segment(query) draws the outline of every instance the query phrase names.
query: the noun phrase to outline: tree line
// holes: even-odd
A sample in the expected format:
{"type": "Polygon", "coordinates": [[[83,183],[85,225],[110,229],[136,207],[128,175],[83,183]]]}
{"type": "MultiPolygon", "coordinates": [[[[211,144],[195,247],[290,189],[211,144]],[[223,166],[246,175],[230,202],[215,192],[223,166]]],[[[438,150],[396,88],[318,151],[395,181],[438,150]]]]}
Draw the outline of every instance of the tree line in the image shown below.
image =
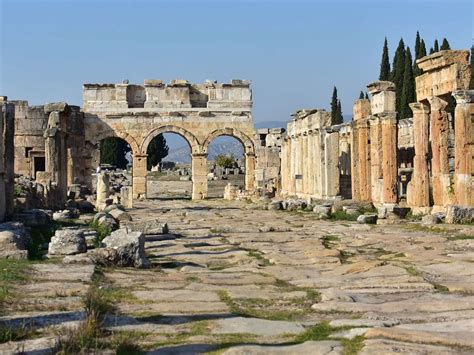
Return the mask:
{"type": "MultiPolygon", "coordinates": [[[[395,82],[396,88],[396,110],[398,113],[398,119],[403,119],[413,116],[409,104],[416,101],[415,82],[415,77],[421,74],[421,70],[416,63],[417,60],[427,55],[426,43],[417,30],[413,56],[409,46],[406,46],[403,38],[401,38],[392,60],[392,65],[390,61],[387,38],[385,38],[383,48],[380,67],[379,80],[395,82]]],[[[341,107],[341,102],[337,96],[337,89],[334,85],[331,103],[331,122],[333,125],[343,123],[343,117],[341,107]]],[[[450,45],[447,39],[443,38],[441,46],[436,38],[428,53],[432,54],[443,50],[447,50],[451,49],[450,45]]],[[[360,91],[359,99],[369,99],[367,92],[360,91]]],[[[471,49],[471,71],[473,66],[473,46],[471,49]]],[[[474,79],[471,74],[471,88],[474,88],[474,79]]]]}

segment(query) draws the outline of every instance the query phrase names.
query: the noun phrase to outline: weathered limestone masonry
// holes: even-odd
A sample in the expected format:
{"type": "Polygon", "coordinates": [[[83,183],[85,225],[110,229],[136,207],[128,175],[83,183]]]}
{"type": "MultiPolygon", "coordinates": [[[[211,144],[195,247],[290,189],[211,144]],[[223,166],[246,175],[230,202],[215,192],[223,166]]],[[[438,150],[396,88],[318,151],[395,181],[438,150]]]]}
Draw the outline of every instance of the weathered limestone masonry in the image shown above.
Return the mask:
{"type": "Polygon", "coordinates": [[[293,121],[288,123],[287,135],[282,143],[281,164],[281,194],[309,199],[314,198],[323,198],[332,199],[340,194],[340,179],[339,162],[340,158],[339,139],[339,132],[343,126],[330,126],[331,117],[329,112],[314,109],[312,110],[299,110],[293,116],[293,121]]]}
{"type": "Polygon", "coordinates": [[[371,199],[374,204],[394,204],[398,202],[397,179],[398,172],[397,155],[397,127],[398,129],[395,108],[395,84],[385,81],[378,81],[368,85],[368,89],[372,96],[371,106],[370,137],[371,146],[370,155],[370,171],[371,199]]]}
{"type": "MultiPolygon", "coordinates": [[[[192,178],[193,184],[192,199],[201,199],[207,197],[207,151],[209,143],[216,137],[224,135],[233,136],[243,144],[245,152],[245,187],[249,190],[253,188],[255,163],[254,130],[251,112],[252,102],[250,83],[242,80],[233,80],[228,84],[220,84],[210,81],[200,84],[191,84],[184,80],[173,80],[168,85],[159,80],[145,80],[144,85],[131,85],[126,81],[121,84],[84,84],[83,91],[85,121],[86,147],[93,154],[87,162],[86,176],[91,176],[98,163],[100,141],[105,138],[116,137],[124,139],[132,148],[133,166],[132,186],[134,198],[146,198],[147,148],[152,139],[162,133],[170,132],[181,135],[190,145],[192,153],[192,178]]],[[[92,179],[87,182],[92,186],[92,179]]]]}
{"type": "Polygon", "coordinates": [[[13,142],[14,138],[14,107],[12,103],[8,102],[6,96],[1,96],[0,99],[0,222],[4,221],[9,215],[13,213],[14,185],[14,146],[13,142]]]}
{"type": "Polygon", "coordinates": [[[410,105],[413,111],[414,137],[415,150],[413,179],[408,186],[408,202],[416,213],[421,213],[445,211],[448,205],[473,206],[473,150],[472,91],[467,90],[470,78],[470,67],[468,62],[469,52],[465,50],[450,50],[436,53],[418,60],[417,63],[423,73],[416,78],[416,84],[417,102],[410,105]],[[456,98],[455,122],[453,126],[446,108],[451,94],[456,98]],[[449,135],[454,130],[455,137],[454,170],[450,165],[449,135]]]}
{"type": "Polygon", "coordinates": [[[280,188],[281,164],[280,156],[283,139],[283,135],[285,131],[283,128],[273,128],[271,129],[258,129],[255,137],[256,151],[255,185],[255,188],[262,189],[272,192],[280,188]]]}

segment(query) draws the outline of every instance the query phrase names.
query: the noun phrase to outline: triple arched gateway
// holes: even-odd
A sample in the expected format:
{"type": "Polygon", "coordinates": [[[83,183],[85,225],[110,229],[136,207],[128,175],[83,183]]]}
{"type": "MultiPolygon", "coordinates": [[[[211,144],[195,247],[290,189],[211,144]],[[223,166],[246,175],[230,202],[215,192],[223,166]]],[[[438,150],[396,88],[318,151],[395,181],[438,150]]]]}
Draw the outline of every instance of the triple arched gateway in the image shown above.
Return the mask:
{"type": "Polygon", "coordinates": [[[98,161],[98,148],[100,140],[110,137],[117,137],[125,140],[132,148],[133,170],[132,181],[134,198],[146,197],[147,149],[153,138],[163,133],[175,133],[183,137],[190,146],[192,155],[192,199],[204,199],[207,195],[207,152],[209,143],[217,136],[233,136],[243,144],[245,153],[245,189],[253,188],[255,161],[254,130],[251,112],[252,102],[250,86],[247,81],[235,80],[228,84],[220,84],[208,81],[203,84],[190,84],[184,80],[173,80],[169,85],[157,80],[145,80],[144,85],[116,84],[85,84],[83,88],[85,140],[92,152],[90,162],[86,164],[92,173],[98,161]]]}

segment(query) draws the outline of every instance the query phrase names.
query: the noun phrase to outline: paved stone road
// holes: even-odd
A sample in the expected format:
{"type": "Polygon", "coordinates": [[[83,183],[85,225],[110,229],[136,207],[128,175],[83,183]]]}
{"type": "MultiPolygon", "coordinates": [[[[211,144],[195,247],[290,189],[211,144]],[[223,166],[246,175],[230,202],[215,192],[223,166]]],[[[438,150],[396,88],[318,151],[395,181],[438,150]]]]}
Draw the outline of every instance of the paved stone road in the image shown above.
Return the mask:
{"type": "Polygon", "coordinates": [[[156,220],[167,222],[170,228],[170,235],[149,236],[146,245],[147,254],[156,267],[150,270],[104,269],[104,283],[117,294],[119,314],[106,322],[110,330],[127,332],[154,353],[188,353],[218,351],[231,354],[248,353],[268,353],[337,354],[348,353],[362,346],[360,354],[415,353],[468,354],[474,352],[474,226],[444,226],[432,232],[410,224],[374,226],[360,225],[353,222],[315,220],[312,214],[257,210],[253,204],[212,200],[202,202],[180,201],[149,201],[138,203],[132,213],[134,220],[156,220]]]}

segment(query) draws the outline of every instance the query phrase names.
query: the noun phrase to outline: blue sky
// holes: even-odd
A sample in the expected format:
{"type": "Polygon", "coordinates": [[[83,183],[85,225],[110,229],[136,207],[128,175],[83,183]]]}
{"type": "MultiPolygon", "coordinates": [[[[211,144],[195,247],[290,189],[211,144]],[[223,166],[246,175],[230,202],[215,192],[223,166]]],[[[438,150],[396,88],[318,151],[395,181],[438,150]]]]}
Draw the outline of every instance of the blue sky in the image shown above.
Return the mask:
{"type": "Polygon", "coordinates": [[[13,99],[25,99],[34,104],[63,100],[76,105],[82,105],[82,82],[120,82],[127,78],[132,83],[141,83],[148,78],[164,79],[184,78],[193,83],[211,79],[226,82],[235,77],[252,80],[255,121],[286,121],[297,108],[328,108],[333,85],[338,87],[344,114],[350,114],[353,102],[366,84],[377,79],[384,36],[388,37],[391,57],[401,36],[412,48],[417,29],[430,47],[435,37],[447,37],[453,49],[470,48],[473,29],[473,10],[471,1],[459,0],[430,1],[426,0],[293,1],[241,1],[223,0],[219,1],[85,0],[0,0],[1,30],[0,94],[13,99]]]}

